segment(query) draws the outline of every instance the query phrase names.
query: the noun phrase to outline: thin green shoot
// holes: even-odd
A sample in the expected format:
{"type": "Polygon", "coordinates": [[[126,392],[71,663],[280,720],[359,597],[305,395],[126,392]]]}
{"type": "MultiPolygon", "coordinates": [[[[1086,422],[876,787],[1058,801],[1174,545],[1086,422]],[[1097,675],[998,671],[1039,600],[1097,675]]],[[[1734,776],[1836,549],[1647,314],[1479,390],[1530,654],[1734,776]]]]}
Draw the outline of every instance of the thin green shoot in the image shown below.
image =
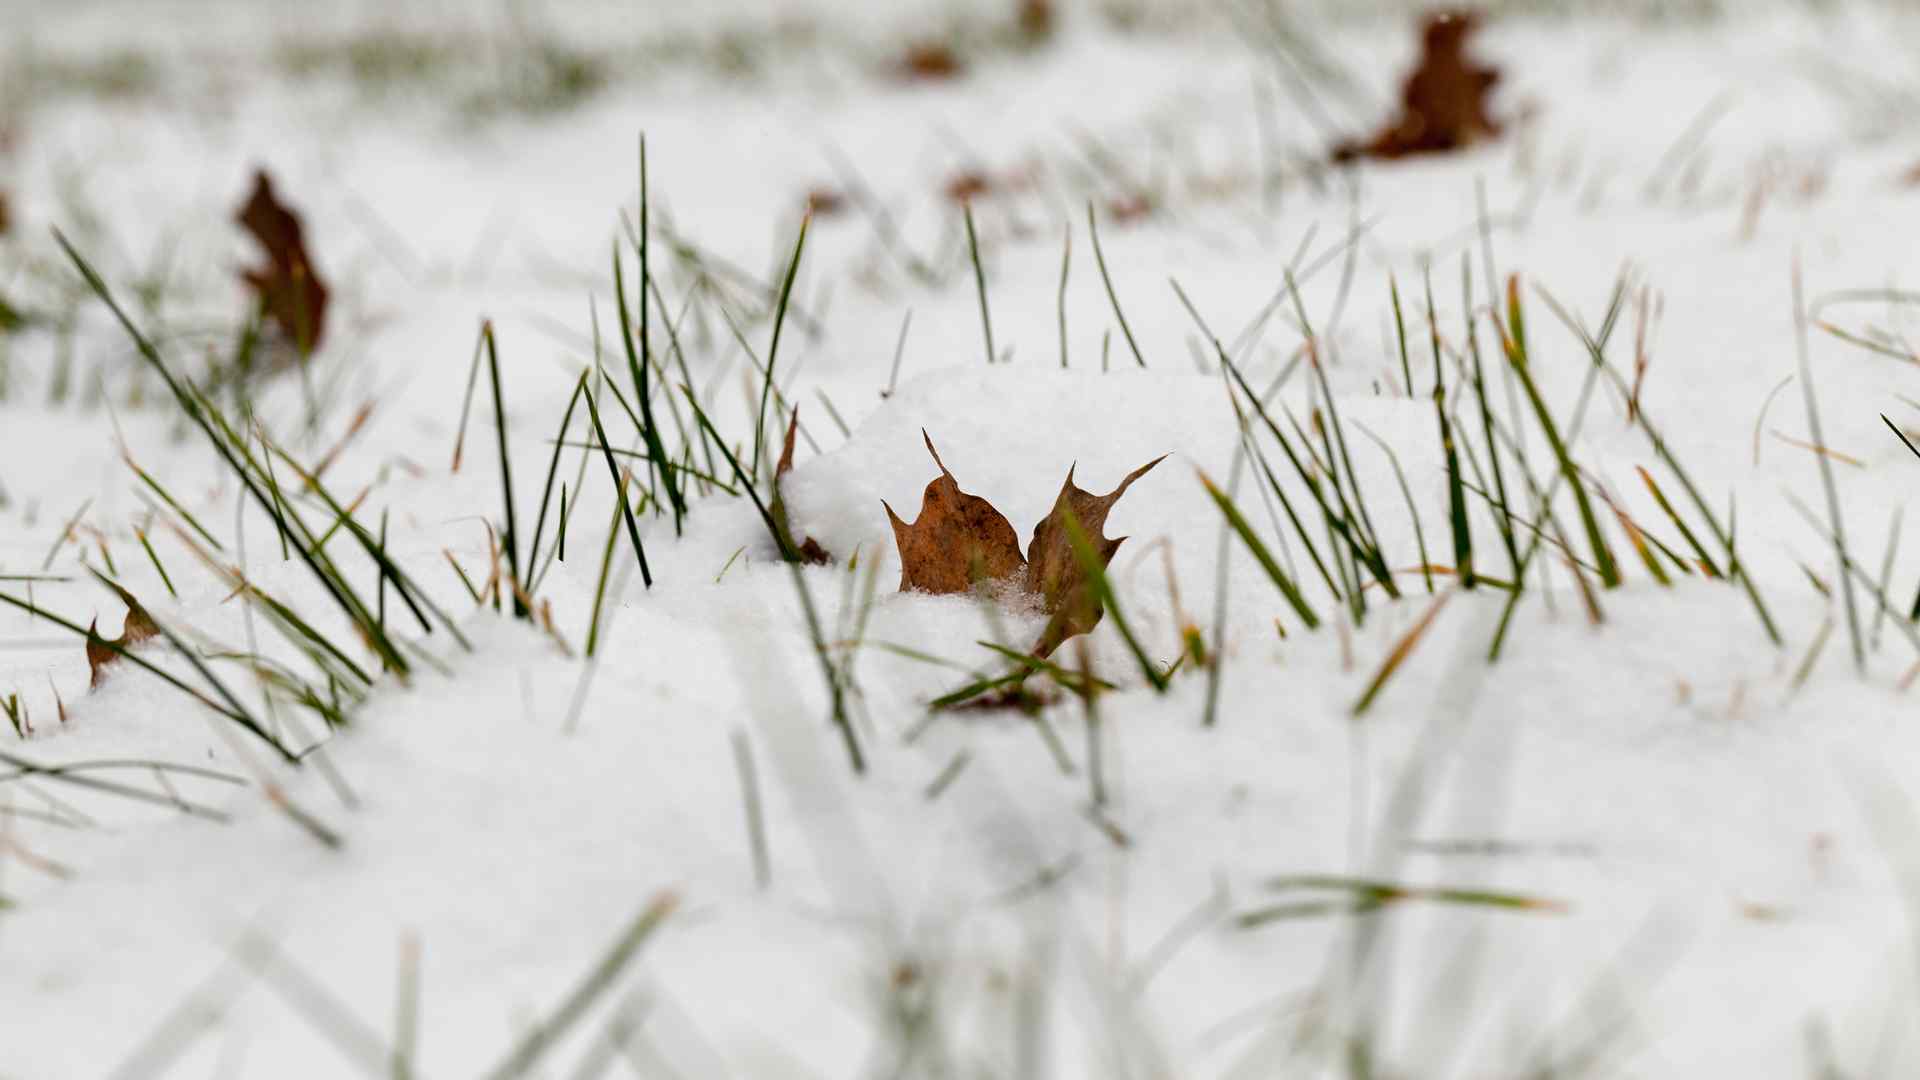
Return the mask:
{"type": "Polygon", "coordinates": [[[1399,639],[1352,708],[1351,715],[1356,718],[1363,716],[1371,707],[1379,694],[1420,642],[1444,607],[1454,594],[1454,589],[1440,594],[1409,630],[1399,639]]]}
{"type": "Polygon", "coordinates": [[[980,256],[976,232],[969,202],[964,202],[962,209],[970,256],[974,274],[983,330],[986,363],[991,367],[996,361],[985,276],[980,256]]]}
{"type": "MultiPolygon", "coordinates": [[[[504,401],[499,370],[497,343],[491,320],[483,322],[482,335],[485,343],[496,421],[496,443],[498,451],[505,519],[502,543],[512,581],[517,586],[522,580],[519,556],[519,541],[508,445],[508,427],[504,412],[504,401]]],[[[519,618],[531,618],[531,613],[522,601],[516,587],[513,603],[514,615],[519,618]]]]}
{"type": "MultiPolygon", "coordinates": [[[[778,350],[793,287],[804,249],[811,213],[801,220],[791,260],[779,292],[766,364],[765,380],[756,417],[753,462],[756,477],[763,464],[765,423],[769,400],[774,384],[778,350]]],[[[691,399],[691,388],[685,389],[691,399]]]]}
{"type": "MultiPolygon", "coordinates": [[[[1097,224],[1093,203],[1089,201],[1087,207],[1087,216],[1091,240],[1098,268],[1117,321],[1125,339],[1139,367],[1143,369],[1147,367],[1129,324],[1126,319],[1105,262],[1097,231],[1097,224]]],[[[1105,348],[1103,344],[1103,370],[1105,370],[1105,348]]]]}
{"type": "Polygon", "coordinates": [[[1069,368],[1068,336],[1066,298],[1071,262],[1072,247],[1071,238],[1071,222],[1063,228],[1063,247],[1060,278],[1057,296],[1057,315],[1060,357],[1060,365],[1063,370],[1069,368]]]}
{"type": "MultiPolygon", "coordinates": [[[[617,512],[622,517],[640,569],[645,587],[651,588],[652,580],[644,549],[627,495],[625,481],[613,458],[612,450],[599,414],[593,393],[586,393],[585,397],[589,410],[589,414],[603,457],[616,492],[617,512]]],[[[584,372],[580,382],[584,386],[587,376],[584,372]]]]}
{"type": "Polygon", "coordinates": [[[1274,559],[1264,543],[1230,498],[1218,488],[1204,473],[1199,473],[1201,482],[1222,513],[1228,525],[1240,538],[1307,628],[1312,629],[1319,625],[1319,619],[1293,580],[1274,559]]]}

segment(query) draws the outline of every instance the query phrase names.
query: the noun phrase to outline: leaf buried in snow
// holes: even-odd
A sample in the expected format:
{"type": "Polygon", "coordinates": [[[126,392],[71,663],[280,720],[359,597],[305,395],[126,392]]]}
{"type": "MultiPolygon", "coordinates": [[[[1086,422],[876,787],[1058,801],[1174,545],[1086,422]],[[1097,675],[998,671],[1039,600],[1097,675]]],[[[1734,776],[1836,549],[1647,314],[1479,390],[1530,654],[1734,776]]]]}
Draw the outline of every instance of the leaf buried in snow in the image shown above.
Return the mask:
{"type": "Polygon", "coordinates": [[[1422,50],[1418,65],[1402,86],[1400,113],[1367,141],[1342,143],[1332,151],[1336,162],[1361,158],[1392,159],[1419,154],[1449,152],[1500,133],[1500,124],[1488,113],[1487,96],[1500,77],[1496,68],[1479,64],[1465,53],[1466,42],[1481,22],[1477,14],[1464,11],[1441,11],[1427,15],[1424,22],[1422,50]]]}
{"type": "Polygon", "coordinates": [[[1137,480],[1165,459],[1164,455],[1131,472],[1109,493],[1097,496],[1076,486],[1072,467],[1049,515],[1035,527],[1029,548],[1023,557],[1013,527],[987,500],[961,491],[923,430],[923,438],[942,474],[926,487],[920,515],[914,523],[903,522],[884,501],[903,565],[901,591],[917,590],[940,594],[965,593],[981,582],[1013,584],[1032,597],[1050,617],[1033,653],[1046,658],[1065,640],[1093,629],[1104,613],[1102,573],[1125,538],[1106,538],[1103,528],[1114,505],[1137,480]]]}
{"type": "Polygon", "coordinates": [[[257,240],[267,261],[263,265],[243,270],[241,276],[257,296],[262,313],[304,357],[318,348],[322,338],[329,291],[319,276],[304,245],[303,229],[299,217],[277,200],[270,177],[263,169],[255,172],[253,191],[234,219],[257,240]]]}
{"type": "Polygon", "coordinates": [[[911,523],[903,522],[883,499],[901,559],[901,591],[921,591],[938,594],[966,593],[977,583],[1013,579],[1025,569],[1016,534],[1010,522],[984,498],[962,492],[923,429],[923,439],[942,474],[927,485],[918,517],[911,523]]]}
{"type": "Polygon", "coordinates": [[[1091,574],[1074,547],[1065,518],[1072,515],[1103,570],[1126,538],[1105,538],[1104,525],[1113,506],[1135,481],[1165,459],[1164,455],[1128,474],[1112,491],[1100,497],[1081,489],[1074,483],[1072,467],[1050,514],[1035,527],[1027,554],[1026,586],[1040,600],[1051,618],[1033,652],[1044,659],[1065,639],[1090,631],[1102,618],[1103,608],[1091,574]]]}
{"type": "Polygon", "coordinates": [[[797,426],[798,410],[796,405],[785,436],[783,450],[776,467],[773,485],[773,494],[769,512],[784,548],[795,556],[795,561],[809,565],[827,564],[833,560],[831,554],[810,535],[797,545],[793,540],[780,480],[791,470],[797,426]]]}
{"type": "Polygon", "coordinates": [[[128,609],[121,637],[116,640],[104,639],[97,631],[97,620],[89,626],[86,641],[86,651],[91,674],[90,687],[98,687],[104,681],[109,667],[120,659],[122,652],[160,635],[158,627],[140,603],[131,593],[117,585],[111,585],[128,609]]]}

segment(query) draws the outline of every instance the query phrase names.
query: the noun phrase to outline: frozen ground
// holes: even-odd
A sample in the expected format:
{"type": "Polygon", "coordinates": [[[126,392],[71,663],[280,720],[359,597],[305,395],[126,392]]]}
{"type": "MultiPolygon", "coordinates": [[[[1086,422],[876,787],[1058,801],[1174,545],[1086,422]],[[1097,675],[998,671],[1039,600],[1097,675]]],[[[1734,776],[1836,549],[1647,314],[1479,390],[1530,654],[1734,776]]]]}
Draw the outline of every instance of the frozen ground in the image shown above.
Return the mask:
{"type": "MultiPolygon", "coordinates": [[[[248,304],[232,273],[252,256],[229,219],[256,164],[271,167],[336,292],[328,343],[309,368],[250,388],[260,425],[324,479],[453,621],[427,636],[391,596],[388,623],[431,658],[377,682],[335,731],[228,660],[208,661],[306,762],[294,768],[179,689],[124,663],[94,691],[79,637],[13,607],[0,612],[0,701],[14,695],[33,732],[0,742],[0,1076],[1114,1076],[1910,1076],[1920,1069],[1920,730],[1912,725],[1916,556],[1897,531],[1920,465],[1888,424],[1920,441],[1910,282],[1920,272],[1916,25],[1898,10],[1747,5],[1705,19],[1512,11],[1492,20],[1475,51],[1500,66],[1505,138],[1451,157],[1320,171],[1328,144],[1379,119],[1414,48],[1411,17],[1302,8],[1062,4],[1044,41],[1009,41],[1013,4],[735,4],[646,16],[608,2],[548,13],[312,5],[298,16],[224,3],[10,5],[0,295],[33,318],[0,343],[0,592],[116,633],[125,609],[86,569],[109,569],[193,647],[307,665],[182,539],[191,513],[247,575],[375,670],[379,664],[172,401],[48,236],[61,227],[186,373],[231,347],[248,304]],[[492,394],[482,374],[458,471],[450,470],[479,322],[493,320],[522,532],[598,322],[611,379],[629,393],[608,252],[637,213],[638,133],[646,132],[654,264],[691,378],[715,425],[748,450],[761,384],[726,321],[765,359],[772,305],[810,191],[855,197],[811,222],[775,373],[806,431],[784,490],[795,524],[841,558],[799,573],[866,760],[852,771],[797,583],[746,498],[696,497],[681,533],[657,506],[640,517],[651,588],[620,530],[603,573],[614,490],[576,412],[559,472],[580,515],[539,587],[554,633],[473,603],[503,511],[492,394]],[[1114,511],[1112,584],[1149,661],[1173,665],[1190,621],[1207,644],[1157,694],[1109,616],[1088,639],[1099,721],[1067,692],[1040,711],[929,711],[928,701],[1003,663],[977,641],[1030,642],[1040,622],[969,598],[903,595],[882,499],[909,516],[933,470],[923,428],[958,479],[1028,533],[1070,467],[1095,491],[1166,452],[1114,511]],[[1552,485],[1555,464],[1485,317],[1491,282],[1519,275],[1534,377],[1575,458],[1626,581],[1587,600],[1557,548],[1543,548],[1495,663],[1486,658],[1508,594],[1419,570],[1454,562],[1422,269],[1451,366],[1466,347],[1462,268],[1471,276],[1494,420],[1524,441],[1532,481],[1552,485]],[[1303,419],[1316,401],[1291,300],[1260,324],[1292,267],[1399,601],[1371,588],[1362,619],[1332,597],[1244,455],[1236,401],[1172,278],[1258,386],[1303,419]],[[1579,408],[1591,360],[1547,299],[1596,332],[1619,281],[1623,306],[1606,354],[1737,548],[1778,642],[1742,586],[1679,570],[1691,550],[1635,470],[1651,473],[1724,571],[1725,552],[1609,379],[1579,408]],[[1310,633],[1211,501],[1197,473],[1227,486],[1322,618],[1310,633]],[[951,182],[975,173],[990,187],[972,203],[998,364],[986,363],[979,297],[951,182]],[[895,68],[911,42],[960,41],[960,79],[906,83],[895,68]],[[1855,572],[1849,614],[1816,450],[1825,446],[1855,572]],[[1600,492],[1681,558],[1652,576],[1600,492]],[[1136,364],[1093,256],[1086,204],[1144,367],[1136,364]],[[1397,281],[1413,348],[1410,396],[1395,341],[1389,281],[1397,281]],[[1804,378],[1796,352],[1795,267],[1811,318],[1804,378]],[[1362,716],[1355,703],[1406,640],[1415,643],[1362,716]],[[1410,890],[1355,912],[1359,881],[1410,890]],[[159,506],[122,451],[180,503],[159,506]],[[605,577],[595,660],[581,658],[605,577]]],[[[1485,422],[1455,365],[1446,383],[1459,441],[1486,464],[1485,422]]],[[[1479,569],[1510,572],[1486,498],[1467,491],[1479,569]]],[[[377,574],[342,533],[328,548],[369,597],[377,574]]],[[[1308,496],[1257,422],[1251,433],[1300,507],[1308,496]]],[[[1590,562],[1573,499],[1557,488],[1556,518],[1590,562]]],[[[140,655],[192,682],[194,670],[158,643],[140,655]]],[[[602,396],[614,443],[639,445],[632,424],[602,396]]],[[[282,474],[309,521],[332,515],[282,474]]],[[[1504,480],[1533,519],[1516,455],[1504,480]]]]}

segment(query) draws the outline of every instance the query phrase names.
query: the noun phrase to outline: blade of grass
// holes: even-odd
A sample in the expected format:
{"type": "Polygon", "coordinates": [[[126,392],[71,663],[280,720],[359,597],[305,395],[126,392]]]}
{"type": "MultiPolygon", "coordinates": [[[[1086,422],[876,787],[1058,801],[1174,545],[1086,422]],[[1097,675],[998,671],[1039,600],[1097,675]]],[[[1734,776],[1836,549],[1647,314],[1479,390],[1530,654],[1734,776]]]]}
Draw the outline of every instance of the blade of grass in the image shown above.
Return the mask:
{"type": "Polygon", "coordinates": [[[802,218],[791,259],[779,293],[766,363],[766,372],[756,419],[753,462],[756,478],[763,463],[763,445],[765,422],[769,400],[774,384],[778,349],[793,287],[804,249],[811,213],[802,218]]]}
{"type": "MultiPolygon", "coordinates": [[[[1727,577],[1739,581],[1771,642],[1777,646],[1785,643],[1752,578],[1742,571],[1735,556],[1734,535],[1731,524],[1723,528],[1712,510],[1662,436],[1642,402],[1636,413],[1637,423],[1646,435],[1656,455],[1680,483],[1682,490],[1725,550],[1728,558],[1727,577]]],[[[1621,395],[1631,401],[1629,384],[1606,361],[1603,349],[1548,292],[1536,284],[1535,289],[1560,321],[1581,339],[1596,370],[1608,377],[1621,395]]]]}
{"type": "Polygon", "coordinates": [[[763,893],[773,884],[760,791],[751,746],[744,731],[736,729],[730,738],[736,767],[740,780],[756,886],[763,893]]]}
{"type": "Polygon", "coordinates": [[[1066,298],[1072,252],[1071,237],[1071,222],[1063,228],[1063,248],[1060,279],[1057,297],[1057,319],[1058,323],[1061,367],[1066,370],[1069,366],[1066,298]]]}
{"type": "MultiPolygon", "coordinates": [[[[134,342],[138,353],[161,377],[190,421],[202,431],[249,494],[284,529],[289,516],[297,521],[276,494],[270,497],[261,487],[250,458],[243,464],[245,440],[235,434],[221,413],[174,376],[151,341],[135,325],[100,276],[57,228],[54,237],[92,291],[105,303],[134,342]]],[[[410,667],[338,571],[320,557],[302,547],[300,558],[345,614],[357,625],[388,664],[404,674],[410,667]]]]}
{"type": "Polygon", "coordinates": [[[1403,469],[1397,455],[1388,443],[1370,430],[1356,423],[1356,427],[1385,453],[1393,470],[1413,527],[1424,584],[1428,593],[1433,593],[1432,567],[1417,506],[1413,498],[1403,469]]]}
{"type": "MultiPolygon", "coordinates": [[[[1850,562],[1844,524],[1831,462],[1826,454],[1815,454],[1826,499],[1836,557],[1840,570],[1842,596],[1854,666],[1857,672],[1864,673],[1866,663],[1865,646],[1852,579],[1845,572],[1850,562]]],[[[1804,304],[1800,264],[1796,258],[1792,270],[1792,280],[1798,373],[1811,439],[1816,446],[1825,448],[1809,357],[1806,310],[1804,304]]]]}
{"type": "Polygon", "coordinates": [[[124,461],[147,486],[192,529],[217,551],[223,549],[219,542],[155,480],[138,465],[134,461],[129,453],[123,448],[122,455],[124,461]]]}
{"type": "Polygon", "coordinates": [[[484,336],[477,338],[474,352],[471,362],[453,453],[450,471],[457,473],[461,467],[466,433],[470,417],[472,401],[477,384],[484,347],[484,336]]]}
{"type": "Polygon", "coordinates": [[[1425,284],[1431,349],[1434,368],[1434,384],[1432,395],[1447,472],[1449,499],[1449,517],[1453,546],[1455,573],[1462,589],[1472,590],[1475,584],[1471,526],[1468,516],[1458,453],[1447,411],[1445,382],[1437,318],[1429,269],[1425,284]]]}
{"type": "Polygon", "coordinates": [[[599,415],[593,394],[585,394],[589,410],[589,415],[616,493],[618,513],[624,520],[627,533],[634,549],[645,587],[650,588],[652,581],[644,549],[626,492],[626,483],[614,461],[609,441],[599,415]]]}
{"type": "Polygon", "coordinates": [[[1113,310],[1126,341],[1139,367],[1143,369],[1147,366],[1123,312],[1105,262],[1097,231],[1097,225],[1093,204],[1090,200],[1087,205],[1087,216],[1091,240],[1098,268],[1113,310]]]}
{"type": "Polygon", "coordinates": [[[1395,324],[1398,353],[1402,369],[1405,392],[1410,399],[1414,394],[1405,326],[1400,297],[1397,288],[1397,281],[1390,275],[1390,295],[1395,324]]]}
{"type": "Polygon", "coordinates": [[[1318,628],[1319,619],[1300,592],[1297,585],[1278,564],[1254,530],[1228,496],[1217,488],[1203,472],[1198,477],[1232,529],[1242,540],[1285,599],[1308,629],[1318,628]]]}
{"type": "Polygon", "coordinates": [[[883,399],[890,397],[895,390],[904,355],[904,351],[914,312],[909,308],[903,316],[894,351],[887,386],[880,394],[883,399]]]}
{"type": "Polygon", "coordinates": [[[1452,589],[1440,594],[1416,622],[1395,645],[1352,708],[1350,715],[1355,718],[1361,717],[1369,710],[1379,693],[1419,643],[1448,601],[1455,594],[1452,589]]]}
{"type": "Polygon", "coordinates": [[[649,477],[657,475],[666,488],[668,505],[672,508],[676,534],[680,534],[685,508],[683,497],[673,476],[670,461],[652,412],[649,374],[652,363],[650,344],[648,340],[647,313],[650,307],[643,296],[641,311],[640,343],[637,349],[625,288],[618,243],[614,249],[614,274],[620,335],[634,386],[638,413],[635,424],[648,449],[649,477]]]}
{"type": "Polygon", "coordinates": [[[1717,578],[1722,576],[1721,571],[1695,535],[1671,504],[1655,480],[1645,468],[1636,466],[1636,470],[1658,506],[1669,518],[1693,552],[1708,576],[1717,578]]]}
{"type": "MultiPolygon", "coordinates": [[[[1508,509],[1511,505],[1494,431],[1492,406],[1489,400],[1473,305],[1468,260],[1462,255],[1462,281],[1463,307],[1470,365],[1469,387],[1478,406],[1497,505],[1494,520],[1509,559],[1510,578],[1519,583],[1520,557],[1508,509]]],[[[1509,354],[1527,355],[1525,339],[1522,334],[1516,338],[1514,348],[1509,354]]],[[[1513,315],[1515,328],[1522,326],[1516,309],[1513,315]]],[[[1491,316],[1497,322],[1497,312],[1491,316]]]]}
{"type": "MultiPolygon", "coordinates": [[[[530,568],[539,561],[540,544],[548,514],[549,504],[557,474],[566,434],[579,401],[586,393],[586,377],[584,372],[570,396],[555,440],[531,543],[528,552],[530,568]]],[[[538,588],[539,575],[537,571],[532,574],[528,589],[530,593],[538,588]]],[[[561,484],[561,516],[565,517],[565,485],[561,484]]],[[[583,448],[590,448],[591,443],[584,443],[583,448]]]]}
{"type": "Polygon", "coordinates": [[[654,897],[600,959],[582,978],[548,1017],[538,1023],[487,1076],[491,1080],[509,1080],[528,1075],[552,1047],[572,1029],[599,998],[605,994],[633,958],[672,913],[679,900],[672,892],[663,892],[654,897]]]}
{"type": "MultiPolygon", "coordinates": [[[[1623,583],[1611,549],[1606,541],[1570,451],[1531,373],[1530,362],[1524,337],[1517,338],[1503,332],[1503,343],[1510,367],[1516,375],[1574,499],[1603,587],[1614,588],[1623,583]]],[[[1508,308],[1515,325],[1520,325],[1520,299],[1518,276],[1513,275],[1508,282],[1508,308]]]]}
{"type": "Polygon", "coordinates": [[[963,216],[981,316],[987,365],[992,366],[996,361],[996,352],[994,346],[984,271],[980,257],[975,226],[972,218],[970,201],[963,201],[963,216]]]}
{"type": "Polygon", "coordinates": [[[151,544],[146,530],[142,528],[135,528],[136,538],[154,566],[170,596],[177,599],[178,594],[163,564],[151,544]]]}
{"type": "MultiPolygon", "coordinates": [[[[499,458],[505,521],[502,543],[512,581],[517,585],[522,581],[518,551],[519,541],[508,445],[508,430],[504,412],[504,401],[499,371],[497,343],[492,323],[489,319],[482,325],[482,334],[485,345],[496,420],[496,440],[499,458]]],[[[516,589],[513,605],[515,617],[528,618],[531,613],[522,602],[516,589]]]]}

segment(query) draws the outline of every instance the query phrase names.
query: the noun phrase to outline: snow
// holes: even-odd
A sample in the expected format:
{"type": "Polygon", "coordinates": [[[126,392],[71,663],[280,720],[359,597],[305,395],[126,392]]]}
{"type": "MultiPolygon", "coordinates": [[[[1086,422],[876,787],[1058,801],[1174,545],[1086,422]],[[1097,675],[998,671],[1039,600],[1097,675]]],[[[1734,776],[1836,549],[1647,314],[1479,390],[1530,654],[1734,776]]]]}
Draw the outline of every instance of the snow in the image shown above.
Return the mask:
{"type": "MultiPolygon", "coordinates": [[[[1476,46],[1505,70],[1500,105],[1531,117],[1498,143],[1443,159],[1361,167],[1355,193],[1290,174],[1272,204],[1261,197],[1258,84],[1289,162],[1326,142],[1280,89],[1265,45],[1211,16],[1130,32],[1072,4],[1057,41],[983,61],[953,84],[905,87],[880,70],[921,9],[986,20],[999,8],[806,6],[828,43],[740,79],[694,66],[635,75],[564,111],[473,117],[423,89],[376,98],[336,77],[294,79],[266,58],[288,27],[229,4],[173,5],[192,26],[96,2],[38,15],[18,39],[108,49],[103,24],[223,65],[175,67],[151,101],[53,95],[26,110],[0,170],[13,210],[0,293],[53,304],[46,225],[67,230],[122,292],[172,251],[162,345],[179,366],[230,340],[246,248],[227,220],[255,163],[269,163],[338,292],[319,389],[334,406],[311,432],[296,377],[260,390],[261,421],[308,462],[331,449],[361,401],[375,409],[326,475],[441,604],[473,647],[392,616],[439,664],[387,680],[303,768],[282,767],[175,688],[125,665],[93,692],[78,639],[12,608],[0,613],[0,691],[27,704],[36,732],[0,750],[41,766],[114,760],[204,766],[241,782],[168,774],[174,792],[222,819],[0,773],[0,1077],[389,1073],[409,950],[418,949],[418,1075],[484,1075],[557,1009],[639,913],[667,894],[678,904],[535,1074],[589,1076],[622,1024],[641,1067],[683,1076],[1005,1075],[1250,1077],[1338,1072],[1363,1032],[1384,1075],[1505,1075],[1547,1065],[1640,1075],[1912,1074],[1920,838],[1904,612],[1920,556],[1892,555],[1889,619],[1861,594],[1871,651],[1855,671],[1837,581],[1800,382],[1795,379],[1794,268],[1821,317],[1849,331],[1910,329],[1911,311],[1887,302],[1818,305],[1839,290],[1897,288],[1915,275],[1920,140],[1894,120],[1911,17],[1873,7],[1818,14],[1762,8],[1702,24],[1590,15],[1499,17],[1476,46]],[[588,458],[567,554],[540,586],[559,637],[472,605],[447,559],[482,580],[501,500],[490,395],[477,397],[460,470],[449,469],[478,324],[497,327],[521,529],[538,506],[554,431],[592,343],[589,303],[612,341],[610,242],[637,207],[636,133],[645,130],[655,220],[764,281],[783,271],[808,190],[847,185],[836,152],[888,206],[913,252],[964,269],[958,213],[939,194],[952,174],[978,167],[1004,187],[975,204],[995,342],[1013,362],[987,365],[971,269],[914,282],[859,213],[814,219],[777,370],[808,434],[784,489],[794,524],[843,560],[798,572],[850,691],[866,771],[851,769],[795,582],[746,499],[703,498],[684,522],[644,517],[649,589],[621,531],[597,658],[582,658],[613,495],[601,460],[588,458]],[[1486,658],[1506,595],[1439,584],[1445,605],[1364,717],[1352,712],[1375,672],[1431,607],[1385,441],[1404,470],[1434,563],[1449,563],[1446,476],[1430,399],[1422,275],[1430,260],[1438,324],[1459,343],[1463,258],[1484,303],[1481,189],[1494,261],[1596,327],[1623,266],[1660,296],[1641,401],[1720,518],[1736,505],[1740,553],[1785,641],[1774,645],[1742,590],[1697,575],[1659,586],[1608,522],[1627,578],[1592,623],[1562,564],[1520,604],[1497,663],[1486,658]],[[882,499],[909,516],[934,473],[923,430],[966,491],[989,498],[1026,539],[1068,473],[1094,492],[1166,452],[1109,518],[1123,613],[1155,662],[1172,664],[1189,620],[1223,656],[1211,727],[1207,673],[1187,667],[1156,695],[1109,616],[1086,641],[1104,693],[1096,733],[1071,694],[1040,713],[928,713],[926,702],[997,664],[978,641],[1029,644],[1041,620],[964,598],[901,594],[882,499]],[[1243,467],[1232,399],[1170,278],[1229,346],[1275,294],[1296,251],[1334,256],[1300,281],[1368,505],[1406,595],[1354,626],[1301,563],[1323,629],[1308,633],[1216,510],[1198,474],[1228,486],[1270,544],[1273,520],[1243,467]],[[1303,874],[1533,897],[1531,910],[1426,900],[1242,926],[1240,917],[1303,898],[1272,883],[1303,874]],[[1149,369],[1135,366],[1097,271],[1084,209],[1127,192],[1084,164],[1094,140],[1165,202],[1141,222],[1101,221],[1102,255],[1149,369]],[[738,748],[747,747],[763,805],[769,882],[758,882],[738,748]],[[1417,396],[1407,397],[1392,340],[1389,274],[1407,303],[1417,396]],[[277,806],[262,776],[341,840],[325,847],[277,806]],[[1073,232],[1064,371],[1056,299],[1066,230],[1073,232]],[[887,393],[895,344],[910,309],[901,376],[887,393]]],[[[0,428],[0,575],[36,575],[34,602],[117,633],[120,605],[85,575],[102,553],[160,620],[210,647],[240,647],[253,631],[231,589],[156,526],[174,597],[134,538],[147,516],[120,445],[218,536],[257,584],[343,634],[319,587],[252,510],[237,545],[236,486],[104,315],[79,306],[71,395],[52,400],[59,333],[10,336],[0,428]]],[[[1874,579],[1919,464],[1882,422],[1913,424],[1914,371],[1815,329],[1809,358],[1852,551],[1874,579]]],[[[1680,544],[1635,470],[1677,488],[1612,388],[1600,386],[1575,444],[1586,472],[1655,536],[1680,544]]],[[[1362,85],[1335,115],[1356,124],[1388,100],[1412,46],[1406,16],[1300,15],[1362,85]]],[[[723,431],[749,432],[758,383],[719,319],[696,313],[683,328],[695,385],[723,431]]],[[[1541,293],[1526,294],[1534,377],[1564,424],[1590,366],[1541,293]]],[[[549,16],[570,41],[639,41],[635,17],[594,3],[549,16]]],[[[1279,315],[1245,355],[1249,382],[1266,387],[1301,340],[1279,315]]],[[[691,33],[762,24],[770,6],[743,2],[688,21],[691,33]]],[[[372,5],[303,15],[332,32],[384,25],[372,5]]],[[[1506,569],[1484,503],[1472,501],[1482,571],[1506,569]]],[[[1608,355],[1631,373],[1637,309],[1628,306],[1608,355]]],[[[1527,425],[1536,480],[1551,482],[1546,441],[1527,425]]],[[[160,795],[151,769],[96,774],[160,795]]],[[[736,311],[763,359],[770,323],[736,311]]],[[[687,281],[677,266],[661,281],[676,311],[687,281]]],[[[1304,418],[1304,374],[1278,397],[1304,418]]],[[[331,548],[370,591],[373,571],[331,548]]]]}

